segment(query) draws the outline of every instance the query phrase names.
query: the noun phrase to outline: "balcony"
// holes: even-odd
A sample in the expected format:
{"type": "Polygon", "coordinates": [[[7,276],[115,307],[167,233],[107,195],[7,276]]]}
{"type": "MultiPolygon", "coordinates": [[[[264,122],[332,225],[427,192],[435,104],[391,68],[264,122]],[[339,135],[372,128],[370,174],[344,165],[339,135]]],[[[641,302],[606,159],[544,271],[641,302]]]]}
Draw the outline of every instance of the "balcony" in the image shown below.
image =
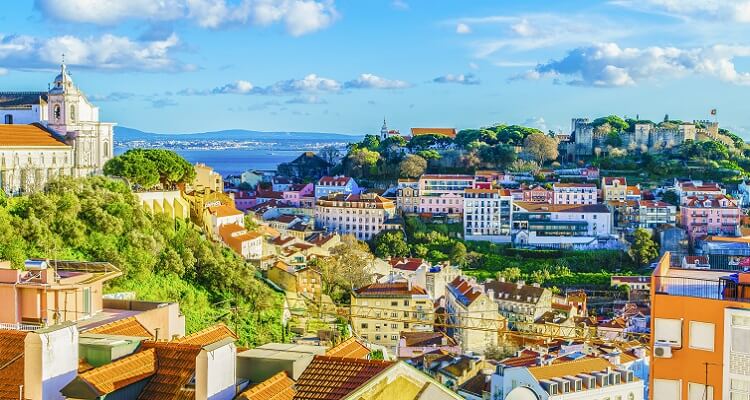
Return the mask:
{"type": "Polygon", "coordinates": [[[710,270],[698,270],[671,268],[666,276],[654,276],[654,289],[657,294],[662,294],[691,297],[750,303],[750,273],[710,270]]]}

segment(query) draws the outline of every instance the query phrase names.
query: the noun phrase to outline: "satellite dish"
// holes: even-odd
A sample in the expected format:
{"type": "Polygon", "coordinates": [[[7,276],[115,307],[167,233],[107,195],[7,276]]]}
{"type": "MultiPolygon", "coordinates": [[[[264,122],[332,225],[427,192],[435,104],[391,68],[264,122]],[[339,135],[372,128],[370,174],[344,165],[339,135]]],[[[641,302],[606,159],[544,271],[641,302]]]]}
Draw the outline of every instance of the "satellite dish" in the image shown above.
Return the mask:
{"type": "Polygon", "coordinates": [[[515,389],[511,390],[505,400],[539,400],[540,398],[533,390],[527,387],[516,387],[515,389]]]}

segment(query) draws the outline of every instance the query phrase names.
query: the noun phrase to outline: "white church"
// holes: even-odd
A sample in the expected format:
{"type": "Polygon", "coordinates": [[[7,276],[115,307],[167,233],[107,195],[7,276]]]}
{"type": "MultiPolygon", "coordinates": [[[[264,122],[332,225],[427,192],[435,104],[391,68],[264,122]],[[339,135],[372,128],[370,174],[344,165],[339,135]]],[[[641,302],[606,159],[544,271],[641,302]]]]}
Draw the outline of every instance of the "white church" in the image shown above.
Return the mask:
{"type": "Polygon", "coordinates": [[[83,93],[75,86],[63,62],[59,73],[48,92],[0,92],[0,188],[10,195],[40,190],[50,178],[61,175],[79,177],[101,173],[104,163],[113,156],[113,123],[99,122],[99,108],[91,104],[83,93]]]}

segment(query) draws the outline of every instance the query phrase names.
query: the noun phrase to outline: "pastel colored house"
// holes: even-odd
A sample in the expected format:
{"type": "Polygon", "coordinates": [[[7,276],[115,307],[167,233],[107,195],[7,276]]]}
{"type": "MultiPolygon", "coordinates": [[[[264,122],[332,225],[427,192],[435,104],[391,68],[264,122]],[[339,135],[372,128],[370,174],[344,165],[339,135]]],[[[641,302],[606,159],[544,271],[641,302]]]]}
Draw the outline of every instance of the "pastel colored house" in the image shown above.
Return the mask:
{"type": "Polygon", "coordinates": [[[353,178],[344,176],[324,176],[317,181],[314,192],[315,194],[315,198],[321,198],[335,193],[352,194],[359,194],[361,190],[357,183],[353,178]]]}
{"type": "Polygon", "coordinates": [[[552,204],[572,205],[580,205],[597,204],[597,188],[595,184],[569,183],[553,183],[553,193],[552,204]]]}
{"type": "Polygon", "coordinates": [[[322,290],[322,278],[320,272],[307,266],[295,267],[278,260],[268,272],[268,279],[287,291],[294,292],[315,301],[320,301],[322,290]]]}
{"type": "Polygon", "coordinates": [[[251,260],[257,260],[262,257],[263,249],[263,235],[258,232],[250,232],[243,226],[236,223],[222,225],[219,228],[219,234],[223,242],[243,258],[251,260]]]}
{"type": "Polygon", "coordinates": [[[681,208],[680,217],[680,224],[686,231],[691,241],[708,235],[725,236],[739,236],[739,230],[741,211],[735,201],[723,195],[716,196],[691,196],[686,198],[681,208]]]}
{"type": "Polygon", "coordinates": [[[282,192],[282,196],[284,201],[289,204],[295,206],[299,207],[301,203],[302,198],[312,196],[315,190],[315,186],[311,183],[305,184],[294,184],[282,192]]]}
{"type": "Polygon", "coordinates": [[[207,224],[213,238],[217,239],[221,238],[219,228],[224,225],[235,224],[242,226],[244,226],[244,213],[231,206],[224,204],[219,204],[206,207],[204,213],[204,220],[207,224]]]}
{"type": "Polygon", "coordinates": [[[470,175],[453,175],[425,174],[420,177],[419,182],[419,212],[424,214],[453,215],[461,215],[463,212],[464,196],[464,190],[474,188],[474,176],[470,175]]]}

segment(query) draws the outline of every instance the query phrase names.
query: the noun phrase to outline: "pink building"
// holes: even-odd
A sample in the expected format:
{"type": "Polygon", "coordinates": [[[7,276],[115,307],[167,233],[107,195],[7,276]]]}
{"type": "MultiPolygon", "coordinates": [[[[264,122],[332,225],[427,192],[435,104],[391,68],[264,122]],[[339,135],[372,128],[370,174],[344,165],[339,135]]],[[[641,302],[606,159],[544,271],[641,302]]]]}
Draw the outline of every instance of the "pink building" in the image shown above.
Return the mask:
{"type": "Polygon", "coordinates": [[[315,187],[311,182],[306,184],[293,184],[286,190],[282,193],[284,201],[293,206],[299,207],[304,197],[313,197],[315,187]]]}
{"type": "Polygon", "coordinates": [[[418,211],[421,213],[451,215],[461,215],[463,211],[464,190],[474,188],[474,176],[468,175],[457,175],[423,174],[419,180],[419,204],[418,211]]]}
{"type": "Polygon", "coordinates": [[[523,197],[522,201],[526,202],[539,203],[552,203],[552,192],[540,186],[536,185],[536,186],[529,187],[522,189],[523,197]]]}
{"type": "Polygon", "coordinates": [[[741,212],[735,201],[723,195],[716,196],[691,196],[686,199],[681,209],[680,217],[681,225],[686,231],[691,241],[708,235],[729,236],[738,236],[741,212]]]}
{"type": "Polygon", "coordinates": [[[598,191],[595,184],[569,183],[553,183],[553,193],[552,204],[572,205],[584,205],[595,204],[597,203],[598,191]]]}

